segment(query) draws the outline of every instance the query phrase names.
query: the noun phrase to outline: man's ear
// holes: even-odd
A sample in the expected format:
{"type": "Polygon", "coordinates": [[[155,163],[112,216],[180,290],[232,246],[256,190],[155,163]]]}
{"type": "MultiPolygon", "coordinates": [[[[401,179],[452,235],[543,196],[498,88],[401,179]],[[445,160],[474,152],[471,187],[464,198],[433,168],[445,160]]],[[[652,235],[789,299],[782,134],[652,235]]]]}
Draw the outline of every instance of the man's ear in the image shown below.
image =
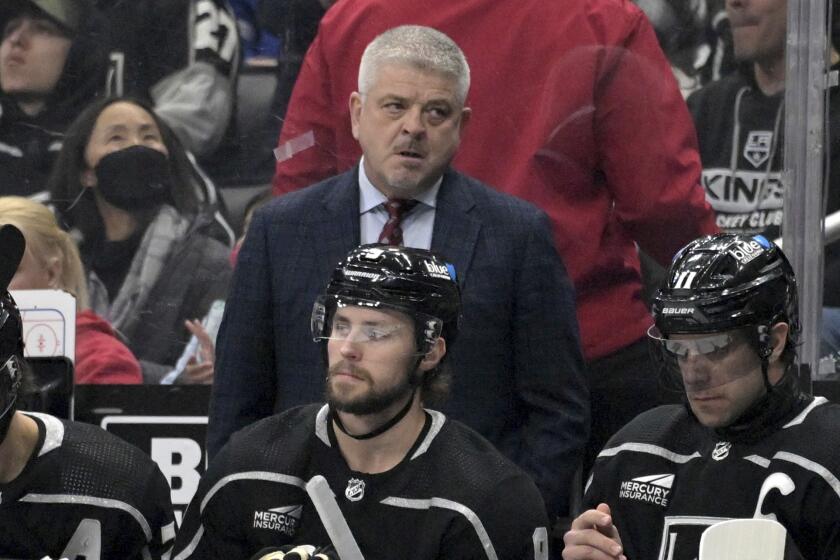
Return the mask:
{"type": "Polygon", "coordinates": [[[351,128],[353,136],[357,141],[359,138],[359,125],[363,102],[362,95],[358,92],[353,92],[349,99],[349,107],[351,119],[351,128]]]}
{"type": "Polygon", "coordinates": [[[778,322],[770,329],[769,336],[769,341],[772,351],[768,359],[771,362],[779,360],[786,346],[789,333],[789,324],[782,322],[778,322]]]}
{"type": "Polygon", "coordinates": [[[472,112],[469,107],[464,107],[461,112],[459,126],[459,135],[463,135],[465,129],[470,120],[472,112]]]}
{"type": "Polygon", "coordinates": [[[446,345],[445,341],[442,337],[438,337],[432,347],[424,356],[420,363],[419,368],[420,371],[429,371],[438,365],[446,353],[446,345]]]}

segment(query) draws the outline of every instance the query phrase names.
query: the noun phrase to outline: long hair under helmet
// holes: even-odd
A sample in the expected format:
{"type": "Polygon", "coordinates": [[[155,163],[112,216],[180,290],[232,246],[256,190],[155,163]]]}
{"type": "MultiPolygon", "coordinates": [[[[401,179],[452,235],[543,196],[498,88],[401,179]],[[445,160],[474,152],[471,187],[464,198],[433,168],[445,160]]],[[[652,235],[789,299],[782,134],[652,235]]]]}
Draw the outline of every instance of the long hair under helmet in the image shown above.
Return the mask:
{"type": "MultiPolygon", "coordinates": [[[[311,320],[311,329],[314,340],[323,344],[323,352],[326,357],[326,344],[332,333],[332,321],[337,309],[346,305],[401,312],[409,317],[414,324],[415,342],[415,369],[441,336],[450,346],[457,336],[461,310],[460,292],[453,266],[428,250],[386,245],[365,245],[352,250],[346,258],[335,267],[324,294],[318,297],[314,305],[311,320]]],[[[413,398],[393,418],[371,432],[361,435],[346,434],[357,439],[370,439],[390,429],[406,415],[413,398]]],[[[435,368],[411,379],[414,392],[419,385],[422,395],[440,373],[440,363],[435,368]]],[[[336,425],[346,433],[338,416],[333,415],[336,425]]]]}

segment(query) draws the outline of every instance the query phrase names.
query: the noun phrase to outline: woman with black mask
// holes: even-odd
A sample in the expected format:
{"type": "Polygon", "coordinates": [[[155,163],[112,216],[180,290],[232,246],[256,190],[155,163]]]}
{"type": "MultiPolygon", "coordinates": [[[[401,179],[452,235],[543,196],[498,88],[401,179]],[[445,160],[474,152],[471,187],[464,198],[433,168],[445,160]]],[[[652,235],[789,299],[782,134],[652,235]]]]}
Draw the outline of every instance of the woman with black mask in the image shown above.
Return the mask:
{"type": "Polygon", "coordinates": [[[201,232],[213,226],[212,208],[202,205],[191,174],[190,163],[174,134],[145,103],[118,97],[101,101],[86,109],[68,129],[63,147],[48,184],[52,201],[60,220],[79,240],[81,255],[88,271],[88,287],[92,309],[109,320],[141,362],[145,382],[156,382],[175,365],[190,336],[184,321],[205,316],[214,300],[225,299],[231,273],[227,247],[201,232]]]}

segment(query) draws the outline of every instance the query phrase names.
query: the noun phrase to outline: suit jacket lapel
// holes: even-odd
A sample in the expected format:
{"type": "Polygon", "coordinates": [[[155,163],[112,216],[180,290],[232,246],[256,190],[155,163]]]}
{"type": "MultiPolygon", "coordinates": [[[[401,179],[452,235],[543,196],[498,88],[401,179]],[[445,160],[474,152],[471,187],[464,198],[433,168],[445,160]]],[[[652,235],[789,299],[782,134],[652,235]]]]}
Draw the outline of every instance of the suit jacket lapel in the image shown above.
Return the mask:
{"type": "Polygon", "coordinates": [[[322,200],[323,221],[317,220],[322,227],[322,231],[312,231],[310,238],[314,240],[310,250],[317,252],[319,256],[315,261],[319,269],[318,276],[326,283],[337,263],[346,257],[349,252],[360,244],[359,188],[358,183],[358,166],[337,179],[335,183],[325,194],[322,200]]]}
{"type": "Polygon", "coordinates": [[[432,240],[432,250],[445,257],[447,261],[454,265],[460,287],[464,287],[482,222],[472,215],[475,201],[462,176],[449,169],[446,173],[437,197],[435,219],[432,240]]]}

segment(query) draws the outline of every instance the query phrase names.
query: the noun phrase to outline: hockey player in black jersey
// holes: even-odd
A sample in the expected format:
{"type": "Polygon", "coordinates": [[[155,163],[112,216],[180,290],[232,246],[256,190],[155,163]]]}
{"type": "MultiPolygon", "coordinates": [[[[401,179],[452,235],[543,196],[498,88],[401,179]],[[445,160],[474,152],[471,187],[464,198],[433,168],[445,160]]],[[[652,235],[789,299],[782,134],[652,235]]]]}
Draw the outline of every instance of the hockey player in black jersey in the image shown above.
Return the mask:
{"type": "Polygon", "coordinates": [[[173,551],[173,558],[246,558],[263,549],[293,544],[332,547],[342,559],[547,559],[547,516],[540,496],[531,480],[476,433],[436,411],[424,408],[447,379],[441,362],[457,336],[460,298],[453,268],[428,250],[369,245],[354,249],[333,272],[325,293],[316,300],[311,320],[313,336],[322,347],[326,365],[326,403],[294,408],[256,423],[238,432],[210,464],[188,509],[173,551]]]}
{"type": "Polygon", "coordinates": [[[168,557],[174,537],[175,527],[168,484],[154,462],[138,449],[95,426],[66,421],[44,414],[27,413],[16,410],[21,385],[25,380],[21,316],[6,287],[16,270],[24,249],[23,236],[13,225],[0,227],[0,386],[0,559],[40,559],[46,556],[70,560],[139,559],[160,559],[168,557]]]}
{"type": "Polygon", "coordinates": [[[700,536],[709,525],[731,518],[775,518],[788,530],[788,557],[821,560],[840,559],[840,454],[836,451],[840,423],[840,406],[799,392],[795,371],[795,346],[800,332],[795,281],[791,266],[779,248],[761,236],[719,234],[694,241],[677,254],[653,305],[655,325],[650,332],[652,343],[685,392],[686,404],[661,407],[642,414],[617,433],[598,456],[586,489],[584,505],[591,508],[579,516],[565,536],[564,559],[626,558],[632,560],[696,560],[700,536]]]}

